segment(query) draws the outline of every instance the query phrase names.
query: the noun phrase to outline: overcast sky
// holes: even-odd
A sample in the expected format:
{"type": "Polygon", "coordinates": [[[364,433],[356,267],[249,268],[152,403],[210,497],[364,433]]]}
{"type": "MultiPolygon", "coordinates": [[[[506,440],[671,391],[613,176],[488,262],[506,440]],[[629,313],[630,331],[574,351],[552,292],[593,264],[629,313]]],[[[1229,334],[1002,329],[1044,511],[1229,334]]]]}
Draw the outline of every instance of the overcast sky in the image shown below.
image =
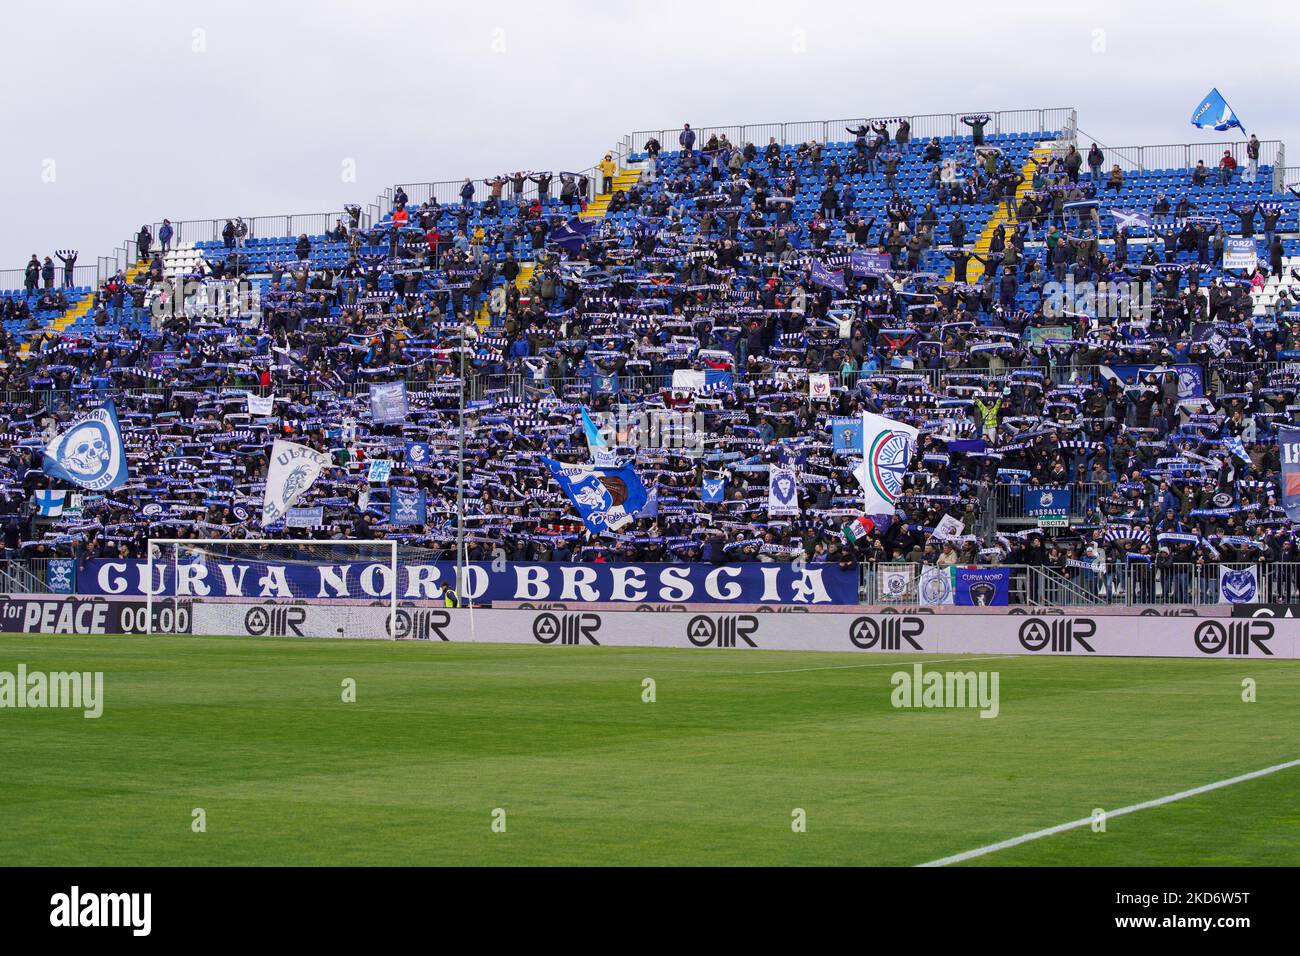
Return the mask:
{"type": "Polygon", "coordinates": [[[937,0],[920,3],[630,0],[619,3],[434,2],[237,0],[48,0],[2,7],[4,54],[0,61],[0,199],[10,218],[0,243],[0,269],[20,269],[30,255],[73,246],[91,264],[147,221],[338,211],[345,202],[369,203],[392,183],[480,177],[508,169],[585,169],[631,130],[871,116],[1076,106],[1081,130],[1113,146],[1232,139],[1189,126],[1191,110],[1212,85],[1220,89],[1252,133],[1287,143],[1300,166],[1296,102],[1300,11],[1282,3],[1138,2],[1006,6],[937,0]]]}

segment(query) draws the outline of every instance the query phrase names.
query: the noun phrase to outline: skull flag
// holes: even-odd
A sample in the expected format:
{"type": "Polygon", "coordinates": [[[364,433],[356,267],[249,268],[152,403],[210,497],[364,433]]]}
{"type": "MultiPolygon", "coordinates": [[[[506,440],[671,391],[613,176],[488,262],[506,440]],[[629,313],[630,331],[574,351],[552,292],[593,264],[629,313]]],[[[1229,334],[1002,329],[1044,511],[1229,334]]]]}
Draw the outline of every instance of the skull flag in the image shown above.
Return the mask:
{"type": "Polygon", "coordinates": [[[128,465],[114,404],[111,400],[81,418],[54,438],[44,450],[43,471],[47,474],[70,482],[92,491],[105,491],[124,485],[128,480],[128,465]]]}
{"type": "Polygon", "coordinates": [[[333,464],[331,456],[303,445],[277,439],[273,444],[263,506],[262,525],[266,526],[284,517],[290,507],[314,484],[322,469],[333,464]]]}

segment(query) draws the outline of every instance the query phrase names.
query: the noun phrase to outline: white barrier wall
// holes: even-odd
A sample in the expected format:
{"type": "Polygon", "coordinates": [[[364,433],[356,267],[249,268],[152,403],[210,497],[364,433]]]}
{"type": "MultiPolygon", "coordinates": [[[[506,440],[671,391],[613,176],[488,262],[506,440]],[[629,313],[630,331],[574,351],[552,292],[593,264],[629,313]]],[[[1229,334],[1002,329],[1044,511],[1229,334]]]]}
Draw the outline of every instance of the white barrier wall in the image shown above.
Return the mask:
{"type": "MultiPolygon", "coordinates": [[[[1294,659],[1300,656],[1300,619],[988,614],[831,614],[624,612],[430,608],[401,608],[398,613],[398,638],[471,643],[538,644],[548,646],[618,646],[951,654],[997,654],[1150,657],[1241,657],[1294,659]]],[[[279,614],[285,605],[246,605],[236,614],[228,604],[192,604],[192,634],[327,637],[371,637],[387,633],[387,609],[379,607],[330,608],[297,604],[294,615],[279,614]],[[272,618],[286,625],[268,628],[265,622],[272,618]]]]}

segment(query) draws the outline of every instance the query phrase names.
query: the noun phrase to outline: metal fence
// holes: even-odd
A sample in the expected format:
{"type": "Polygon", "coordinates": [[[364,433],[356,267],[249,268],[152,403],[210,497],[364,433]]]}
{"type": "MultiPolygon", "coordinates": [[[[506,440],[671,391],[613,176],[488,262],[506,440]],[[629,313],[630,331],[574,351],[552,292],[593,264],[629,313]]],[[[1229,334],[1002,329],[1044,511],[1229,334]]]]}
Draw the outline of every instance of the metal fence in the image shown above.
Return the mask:
{"type": "MultiPolygon", "coordinates": [[[[25,269],[0,269],[0,294],[24,291],[25,269]]],[[[96,282],[98,271],[96,265],[79,265],[74,267],[73,280],[74,287],[93,288],[96,282]]],[[[65,271],[61,263],[57,265],[53,289],[63,288],[65,271]]],[[[44,281],[38,283],[38,290],[44,290],[44,281]]]]}
{"type": "MultiPolygon", "coordinates": [[[[1048,134],[1071,140],[1077,127],[1076,110],[1072,107],[1059,108],[926,114],[893,114],[889,116],[734,125],[707,125],[694,127],[698,146],[714,135],[726,135],[733,144],[742,145],[750,141],[761,148],[772,139],[784,146],[809,141],[843,141],[850,137],[845,128],[907,118],[913,139],[969,134],[969,128],[961,122],[961,117],[982,113],[991,117],[985,135],[1020,133],[1048,134]]],[[[642,153],[649,138],[656,138],[665,150],[676,150],[682,128],[634,131],[630,136],[630,153],[642,153]]]]}
{"type": "MultiPolygon", "coordinates": [[[[1144,562],[1110,563],[1100,572],[1060,566],[1000,565],[1009,569],[1009,605],[1016,606],[1066,607],[1107,605],[1123,607],[1228,605],[1220,590],[1221,569],[1229,573],[1256,570],[1257,589],[1249,604],[1300,605],[1300,564],[1277,563],[1237,564],[1199,563],[1148,564],[1144,562]]],[[[864,604],[903,607],[925,605],[918,588],[923,565],[904,563],[863,565],[861,599],[864,604]],[[901,577],[910,583],[899,589],[894,589],[901,577]]]]}
{"type": "MultiPolygon", "coordinates": [[[[1142,172],[1158,170],[1191,170],[1200,160],[1213,170],[1218,164],[1226,149],[1243,168],[1245,166],[1247,140],[1225,141],[1203,143],[1108,147],[1100,144],[1104,155],[1104,169],[1117,164],[1126,172],[1142,172]]],[[[1261,140],[1259,165],[1285,170],[1285,152],[1283,143],[1276,140],[1261,140]]],[[[1081,150],[1087,140],[1080,141],[1081,150]]]]}

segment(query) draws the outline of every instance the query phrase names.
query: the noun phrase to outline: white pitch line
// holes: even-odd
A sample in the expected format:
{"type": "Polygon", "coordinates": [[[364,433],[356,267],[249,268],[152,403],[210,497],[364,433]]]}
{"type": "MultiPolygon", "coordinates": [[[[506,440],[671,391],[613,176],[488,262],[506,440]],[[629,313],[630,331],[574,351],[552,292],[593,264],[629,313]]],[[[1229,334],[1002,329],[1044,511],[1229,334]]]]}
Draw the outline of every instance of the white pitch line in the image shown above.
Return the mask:
{"type": "Polygon", "coordinates": [[[865,663],[846,665],[828,665],[802,668],[753,671],[717,671],[697,670],[670,672],[677,674],[721,676],[760,676],[770,674],[780,674],[837,669],[849,669],[879,667],[896,667],[914,662],[928,664],[1013,659],[1024,655],[985,655],[971,654],[959,658],[943,659],[910,656],[890,662],[882,662],[876,661],[865,663]]]}
{"type": "MultiPolygon", "coordinates": [[[[1115,810],[1106,812],[1107,819],[1171,803],[1295,767],[1300,767],[1300,758],[1231,778],[1115,810]]],[[[918,865],[920,867],[937,867],[965,861],[1052,835],[1089,825],[1093,822],[1092,816],[1025,834],[1011,839],[918,865]]]]}

